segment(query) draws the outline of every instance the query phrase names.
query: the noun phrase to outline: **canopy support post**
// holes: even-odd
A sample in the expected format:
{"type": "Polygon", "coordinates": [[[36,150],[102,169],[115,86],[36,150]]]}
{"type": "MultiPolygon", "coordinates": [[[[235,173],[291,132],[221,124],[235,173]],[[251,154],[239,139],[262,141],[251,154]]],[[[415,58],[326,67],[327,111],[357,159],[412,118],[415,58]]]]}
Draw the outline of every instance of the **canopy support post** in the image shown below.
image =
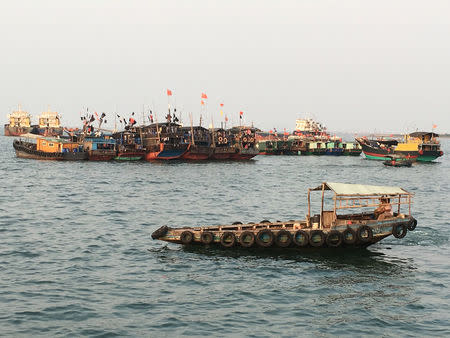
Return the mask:
{"type": "Polygon", "coordinates": [[[322,183],[322,198],[321,205],[320,222],[320,229],[324,228],[323,227],[323,217],[324,201],[324,195],[325,187],[325,183],[322,183]]]}
{"type": "Polygon", "coordinates": [[[310,223],[310,195],[311,189],[308,189],[308,208],[307,221],[307,225],[311,224],[310,223]]]}

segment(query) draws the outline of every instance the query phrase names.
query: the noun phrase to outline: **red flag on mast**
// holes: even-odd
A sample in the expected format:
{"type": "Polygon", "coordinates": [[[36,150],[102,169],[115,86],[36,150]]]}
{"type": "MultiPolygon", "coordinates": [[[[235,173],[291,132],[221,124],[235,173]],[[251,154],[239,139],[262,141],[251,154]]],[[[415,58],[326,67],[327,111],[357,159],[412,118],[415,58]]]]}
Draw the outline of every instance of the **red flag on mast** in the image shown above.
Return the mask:
{"type": "Polygon", "coordinates": [[[172,91],[168,89],[167,90],[167,96],[172,96],[172,91]]]}
{"type": "Polygon", "coordinates": [[[225,105],[222,103],[220,103],[220,106],[223,107],[225,105]]]}
{"type": "Polygon", "coordinates": [[[202,93],[201,96],[202,99],[207,99],[208,98],[206,94],[204,93],[202,93]]]}
{"type": "Polygon", "coordinates": [[[202,99],[201,101],[201,105],[204,105],[205,103],[202,99]]]}

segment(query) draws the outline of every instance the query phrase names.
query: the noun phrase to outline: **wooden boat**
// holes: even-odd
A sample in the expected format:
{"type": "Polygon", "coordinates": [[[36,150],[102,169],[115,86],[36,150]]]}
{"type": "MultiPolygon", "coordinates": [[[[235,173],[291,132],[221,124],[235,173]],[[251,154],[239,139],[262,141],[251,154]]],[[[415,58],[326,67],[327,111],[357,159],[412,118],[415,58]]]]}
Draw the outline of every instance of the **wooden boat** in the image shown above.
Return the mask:
{"type": "Polygon", "coordinates": [[[188,150],[188,143],[182,142],[183,136],[183,132],[181,129],[181,125],[175,123],[168,122],[164,123],[156,123],[149,126],[143,127],[143,144],[146,151],[145,160],[149,161],[160,160],[171,160],[180,159],[184,153],[188,150]]]}
{"type": "Polygon", "coordinates": [[[360,156],[362,149],[359,143],[349,142],[343,142],[339,144],[339,147],[343,149],[343,150],[342,154],[345,156],[360,156]]]}
{"type": "Polygon", "coordinates": [[[308,189],[308,212],[305,220],[293,220],[282,222],[270,222],[266,220],[256,223],[246,223],[236,222],[232,224],[215,226],[202,226],[175,228],[162,226],[152,234],[152,238],[168,242],[187,245],[215,245],[228,248],[237,246],[247,248],[255,246],[266,248],[274,246],[283,248],[330,247],[367,247],[391,235],[397,238],[403,238],[409,232],[415,229],[417,222],[411,215],[411,206],[413,194],[399,187],[364,185],[325,182],[313,189],[308,189]],[[310,193],[314,191],[321,192],[322,198],[321,213],[311,217],[310,193]],[[325,191],[330,191],[334,194],[331,201],[334,206],[332,210],[324,210],[325,191]],[[378,207],[374,212],[351,213],[352,209],[360,208],[364,209],[378,207]],[[401,213],[401,207],[406,205],[408,209],[406,213],[401,213]],[[396,212],[388,212],[392,209],[391,202],[393,206],[397,206],[396,212]]]}
{"type": "Polygon", "coordinates": [[[31,134],[24,134],[21,139],[12,141],[17,157],[42,160],[66,160],[70,161],[85,160],[87,159],[87,152],[84,150],[82,145],[67,139],[49,138],[31,134]]]}
{"type": "Polygon", "coordinates": [[[343,154],[343,148],[341,147],[339,147],[340,142],[336,141],[330,141],[326,143],[326,149],[325,154],[328,155],[339,156],[343,154]]]}
{"type": "Polygon", "coordinates": [[[406,157],[400,156],[391,155],[390,157],[386,157],[389,159],[383,162],[383,164],[386,166],[399,167],[411,167],[412,165],[412,161],[406,157]]]}
{"type": "Polygon", "coordinates": [[[229,130],[232,143],[236,149],[236,152],[229,157],[233,160],[248,160],[254,157],[259,154],[259,150],[256,147],[256,129],[252,127],[238,126],[240,127],[234,127],[229,130]]]}
{"type": "Polygon", "coordinates": [[[113,160],[116,155],[116,148],[115,150],[116,141],[112,137],[103,135],[104,136],[85,136],[83,140],[83,148],[87,151],[88,155],[88,159],[91,161],[108,161],[113,160]]]}
{"type": "Polygon", "coordinates": [[[141,144],[141,136],[140,128],[128,128],[128,130],[123,131],[115,133],[111,136],[116,140],[116,154],[113,160],[122,161],[137,161],[141,160],[145,157],[146,153],[141,144]]]}
{"type": "Polygon", "coordinates": [[[208,129],[200,126],[193,126],[191,127],[184,127],[182,128],[184,140],[183,139],[184,143],[189,143],[188,148],[186,152],[181,156],[181,159],[191,161],[205,160],[209,159],[212,154],[213,150],[211,146],[211,135],[208,129]]]}
{"type": "Polygon", "coordinates": [[[210,157],[211,160],[228,160],[232,159],[233,155],[237,153],[237,149],[232,145],[231,141],[231,137],[230,132],[226,130],[221,128],[217,128],[215,129],[211,129],[212,149],[210,157]]]}
{"type": "Polygon", "coordinates": [[[373,140],[366,138],[356,138],[356,140],[361,146],[363,152],[367,159],[384,160],[394,154],[410,157],[409,158],[414,161],[422,161],[427,162],[432,161],[443,155],[443,151],[440,148],[440,144],[438,140],[439,135],[431,132],[415,132],[408,135],[405,135],[403,140],[401,141],[394,139],[379,139],[373,140]]]}

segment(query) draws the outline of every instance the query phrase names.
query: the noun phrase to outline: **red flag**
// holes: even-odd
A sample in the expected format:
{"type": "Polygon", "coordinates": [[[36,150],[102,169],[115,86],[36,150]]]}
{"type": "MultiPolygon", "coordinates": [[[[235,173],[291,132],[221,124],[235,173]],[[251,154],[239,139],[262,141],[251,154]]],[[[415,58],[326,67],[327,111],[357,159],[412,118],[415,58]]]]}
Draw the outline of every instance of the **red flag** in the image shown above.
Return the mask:
{"type": "Polygon", "coordinates": [[[239,114],[242,116],[243,114],[243,112],[241,110],[239,114]]]}
{"type": "Polygon", "coordinates": [[[432,129],[438,128],[437,127],[437,125],[435,124],[433,124],[432,129]]]}
{"type": "Polygon", "coordinates": [[[167,90],[167,96],[172,96],[172,91],[168,89],[167,90]]]}
{"type": "Polygon", "coordinates": [[[205,103],[202,99],[201,101],[201,105],[204,105],[205,103]]]}
{"type": "Polygon", "coordinates": [[[225,105],[222,103],[220,103],[220,106],[223,107],[225,105]]]}
{"type": "Polygon", "coordinates": [[[202,93],[201,96],[202,99],[207,99],[208,98],[206,94],[204,93],[202,93]]]}

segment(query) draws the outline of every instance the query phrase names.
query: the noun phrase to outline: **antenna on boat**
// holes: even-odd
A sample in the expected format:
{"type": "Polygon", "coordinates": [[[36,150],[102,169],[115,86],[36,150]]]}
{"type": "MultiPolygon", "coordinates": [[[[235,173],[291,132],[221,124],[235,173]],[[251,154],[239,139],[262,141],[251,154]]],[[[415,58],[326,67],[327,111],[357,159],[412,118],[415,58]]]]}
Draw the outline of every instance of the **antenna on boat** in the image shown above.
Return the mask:
{"type": "Polygon", "coordinates": [[[192,145],[195,145],[194,135],[193,126],[193,122],[192,113],[189,113],[191,128],[191,137],[192,145]]]}

